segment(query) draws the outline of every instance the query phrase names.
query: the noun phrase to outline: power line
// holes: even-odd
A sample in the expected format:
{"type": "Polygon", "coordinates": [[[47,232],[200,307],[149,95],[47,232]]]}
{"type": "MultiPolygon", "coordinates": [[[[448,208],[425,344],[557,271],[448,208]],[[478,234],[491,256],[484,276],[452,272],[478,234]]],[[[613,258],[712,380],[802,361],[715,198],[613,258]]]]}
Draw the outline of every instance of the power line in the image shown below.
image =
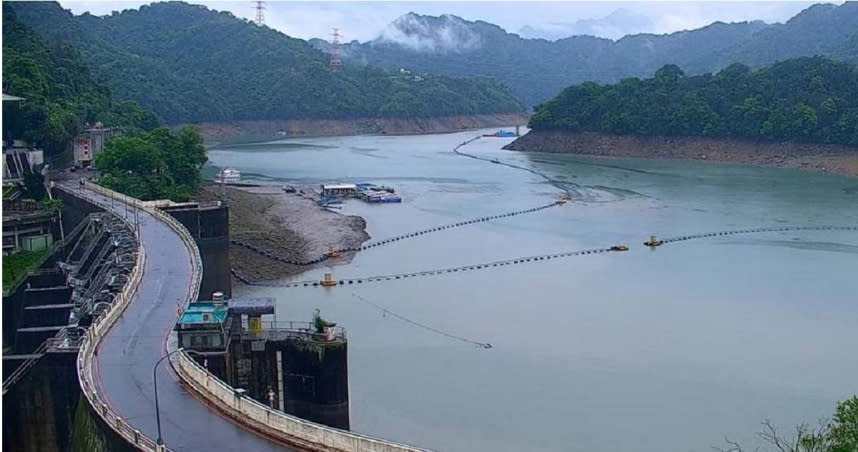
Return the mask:
{"type": "Polygon", "coordinates": [[[370,305],[382,311],[383,315],[387,315],[388,314],[410,324],[449,338],[474,345],[484,349],[490,349],[494,347],[489,343],[485,343],[476,341],[453,334],[445,332],[410,319],[396,313],[381,305],[375,303],[353,292],[352,293],[353,296],[370,305]]]}

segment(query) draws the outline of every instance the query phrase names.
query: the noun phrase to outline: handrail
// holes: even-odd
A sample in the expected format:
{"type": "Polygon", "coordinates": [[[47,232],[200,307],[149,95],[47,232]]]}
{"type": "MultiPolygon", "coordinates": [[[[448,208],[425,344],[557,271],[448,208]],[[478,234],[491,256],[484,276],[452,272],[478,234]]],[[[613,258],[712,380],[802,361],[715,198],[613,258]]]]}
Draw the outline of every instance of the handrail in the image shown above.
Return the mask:
{"type": "Polygon", "coordinates": [[[191,255],[192,277],[191,285],[189,289],[186,303],[195,301],[199,295],[202,277],[202,261],[198,246],[190,233],[185,226],[169,214],[158,208],[155,207],[147,210],[160,220],[165,223],[178,234],[189,250],[191,255]]]}
{"type": "MultiPolygon", "coordinates": [[[[114,191],[98,185],[84,182],[85,187],[93,191],[146,211],[175,231],[188,248],[191,258],[192,277],[185,303],[196,300],[198,295],[202,277],[202,260],[196,243],[187,229],[173,217],[159,209],[159,205],[168,205],[170,201],[143,201],[114,191]]],[[[107,403],[100,400],[94,384],[90,384],[92,376],[91,359],[94,346],[88,345],[94,341],[84,340],[79,357],[86,356],[89,360],[82,364],[79,371],[81,386],[91,405],[107,424],[131,442],[144,450],[165,450],[163,446],[159,449],[155,441],[134,428],[118,416],[107,403]]],[[[138,261],[124,289],[133,286],[134,290],[125,298],[125,289],[113,304],[108,312],[112,313],[118,310],[114,308],[122,301],[123,305],[119,312],[125,308],[141,279],[142,271],[145,265],[145,252],[138,230],[134,232],[138,240],[138,261]],[[140,262],[140,255],[144,256],[144,261],[140,262]]],[[[96,346],[101,337],[100,330],[96,330],[92,333],[97,340],[96,346]]],[[[103,205],[106,210],[119,217],[120,216],[103,205]]],[[[91,330],[101,323],[93,323],[91,330]]],[[[130,227],[130,221],[123,219],[130,227]]],[[[104,328],[109,329],[113,322],[104,328]]],[[[105,318],[104,314],[96,320],[105,318]]],[[[88,331],[87,338],[91,335],[88,331]]]]}
{"type": "MultiPolygon", "coordinates": [[[[231,417],[238,423],[255,429],[259,429],[310,450],[370,452],[418,452],[426,450],[326,426],[309,421],[272,409],[253,399],[235,396],[235,390],[196,363],[187,352],[182,351],[169,354],[169,361],[181,380],[205,399],[215,403],[218,408],[230,412],[231,417]]],[[[97,319],[87,333],[78,357],[80,386],[91,405],[102,419],[116,431],[143,450],[157,450],[155,442],[123,420],[99,397],[92,380],[92,358],[94,349],[105,331],[109,329],[116,317],[127,305],[140,282],[145,262],[145,250],[138,236],[138,260],[128,282],[110,309],[97,319]]],[[[188,289],[188,301],[196,300],[201,285],[202,265],[199,249],[190,233],[181,223],[157,207],[169,205],[169,201],[141,201],[93,184],[85,184],[94,191],[145,210],[167,225],[177,233],[190,251],[192,272],[191,284],[188,289]]],[[[177,350],[175,341],[168,341],[168,353],[177,350]]]]}
{"type": "MultiPolygon", "coordinates": [[[[129,229],[133,232],[137,240],[137,254],[134,267],[129,275],[128,280],[116,297],[110,307],[94,320],[83,336],[77,358],[78,374],[78,381],[85,398],[96,414],[111,428],[130,443],[145,451],[161,451],[155,441],[143,434],[120,416],[98,392],[93,373],[93,359],[96,348],[103,338],[105,333],[110,329],[120,315],[127,307],[136,292],[142,277],[146,259],[146,253],[138,233],[130,222],[110,209],[108,205],[93,199],[87,199],[124,222],[129,229]]],[[[86,199],[81,193],[76,193],[71,190],[65,190],[71,194],[86,199]]],[[[92,184],[86,184],[87,188],[103,188],[92,184]]],[[[93,191],[109,195],[102,190],[94,189],[93,191]]],[[[128,202],[133,205],[139,206],[138,203],[128,202]]]]}
{"type": "Polygon", "coordinates": [[[177,353],[177,372],[190,387],[221,410],[229,412],[232,417],[247,425],[267,431],[275,436],[281,435],[306,449],[315,451],[408,452],[422,452],[428,450],[339,429],[313,422],[279,411],[248,397],[241,396],[236,390],[201,366],[186,353],[177,353]]]}
{"type": "MultiPolygon", "coordinates": [[[[198,364],[187,352],[171,353],[168,359],[181,380],[207,400],[215,403],[218,408],[231,412],[231,417],[241,424],[266,431],[273,436],[285,436],[287,441],[293,442],[312,450],[369,452],[373,451],[394,452],[417,452],[426,450],[414,447],[334,428],[302,419],[270,408],[251,398],[235,398],[236,390],[216,377],[198,364]]],[[[191,252],[194,272],[192,286],[189,292],[189,301],[196,298],[202,273],[201,261],[196,243],[185,227],[171,216],[155,208],[156,215],[177,232],[191,252]]],[[[335,330],[335,338],[345,339],[345,330],[338,326],[335,330]]],[[[178,350],[175,341],[168,341],[168,353],[178,350]]]]}

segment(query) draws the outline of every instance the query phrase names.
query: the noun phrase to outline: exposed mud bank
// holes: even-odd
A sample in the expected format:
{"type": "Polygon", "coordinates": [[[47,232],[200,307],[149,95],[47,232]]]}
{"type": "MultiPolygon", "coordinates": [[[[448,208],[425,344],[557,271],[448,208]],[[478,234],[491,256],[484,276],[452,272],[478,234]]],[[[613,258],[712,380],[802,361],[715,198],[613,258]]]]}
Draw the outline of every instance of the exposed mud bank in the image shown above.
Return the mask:
{"type": "MultiPolygon", "coordinates": [[[[304,196],[293,193],[286,193],[278,186],[229,188],[225,190],[230,210],[230,237],[248,243],[259,249],[295,261],[305,261],[322,255],[331,247],[339,249],[343,248],[358,247],[369,238],[364,219],[358,216],[347,216],[321,208],[310,195],[304,196]]],[[[274,280],[306,271],[311,267],[294,265],[270,258],[240,245],[230,244],[230,263],[232,268],[244,277],[253,281],[274,280]]],[[[206,186],[199,197],[205,199],[219,199],[221,189],[213,184],[206,186]]],[[[345,253],[339,262],[346,262],[352,257],[345,253]]]]}
{"type": "Polygon", "coordinates": [[[534,152],[571,153],[585,155],[619,157],[689,159],[739,163],[755,165],[796,168],[858,177],[858,148],[835,145],[800,143],[778,143],[731,139],[713,139],[697,137],[656,137],[616,135],[593,133],[577,133],[558,131],[531,131],[505,147],[505,149],[534,152]]]}
{"type": "Polygon", "coordinates": [[[217,144],[254,141],[260,141],[293,137],[362,135],[407,135],[437,133],[447,133],[480,128],[518,125],[526,125],[528,118],[524,113],[501,114],[408,119],[386,118],[327,120],[279,120],[239,121],[224,123],[204,123],[196,124],[207,144],[217,144]]]}

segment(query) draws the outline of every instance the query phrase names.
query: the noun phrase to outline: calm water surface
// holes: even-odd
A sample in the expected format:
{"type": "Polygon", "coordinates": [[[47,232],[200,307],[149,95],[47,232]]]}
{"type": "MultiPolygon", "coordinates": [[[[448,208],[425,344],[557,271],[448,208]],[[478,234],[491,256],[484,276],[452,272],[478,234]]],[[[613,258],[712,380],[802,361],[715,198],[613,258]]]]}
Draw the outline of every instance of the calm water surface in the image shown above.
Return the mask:
{"type": "MultiPolygon", "coordinates": [[[[652,251],[639,244],[650,234],[670,236],[761,226],[858,223],[858,180],[789,170],[694,162],[588,158],[566,155],[523,154],[499,149],[511,139],[485,138],[463,148],[468,152],[534,168],[569,183],[576,193],[576,202],[535,213],[443,231],[362,252],[349,264],[332,267],[335,278],[347,278],[413,271],[624,243],[631,245],[630,252],[576,257],[493,269],[332,289],[240,287],[238,296],[277,296],[279,319],[309,320],[314,307],[349,330],[352,427],[356,431],[446,451],[708,451],[728,436],[753,449],[760,421],[767,418],[785,427],[832,414],[835,402],[858,392],[858,235],[853,232],[766,233],[678,242],[652,251]],[[415,321],[495,347],[486,351],[404,323],[357,299],[355,293],[415,321]]],[[[369,136],[301,139],[212,149],[208,154],[214,166],[238,168],[243,178],[279,183],[368,182],[393,185],[405,201],[400,205],[369,205],[353,200],[343,211],[365,217],[373,240],[432,226],[544,204],[559,196],[559,190],[531,173],[453,155],[451,147],[481,132],[453,134],[404,137],[369,136]]],[[[324,268],[301,275],[300,279],[319,278],[324,268]]]]}

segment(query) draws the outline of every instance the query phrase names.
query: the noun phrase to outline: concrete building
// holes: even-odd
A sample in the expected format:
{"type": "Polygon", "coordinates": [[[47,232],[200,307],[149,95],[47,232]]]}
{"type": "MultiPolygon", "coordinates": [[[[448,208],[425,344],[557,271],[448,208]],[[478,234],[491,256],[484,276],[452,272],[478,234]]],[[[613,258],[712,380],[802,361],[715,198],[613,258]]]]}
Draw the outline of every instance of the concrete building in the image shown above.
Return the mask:
{"type": "Polygon", "coordinates": [[[37,202],[30,200],[18,200],[12,201],[4,200],[3,205],[2,232],[2,250],[4,256],[21,251],[41,251],[53,245],[53,234],[56,227],[56,214],[40,208],[37,202]]]}
{"type": "Polygon", "coordinates": [[[102,123],[98,122],[94,127],[84,130],[79,136],[75,138],[73,151],[74,155],[74,163],[75,167],[84,167],[91,166],[109,138],[118,135],[119,131],[116,129],[103,127],[102,123]]]}
{"type": "Polygon", "coordinates": [[[347,342],[343,328],[323,321],[318,325],[311,322],[277,322],[275,315],[275,302],[274,298],[223,299],[223,294],[217,292],[211,297],[215,300],[190,303],[180,317],[175,327],[180,347],[193,351],[192,357],[215,375],[234,387],[243,389],[248,396],[287,413],[338,428],[349,429],[349,407],[347,356],[347,342]]]}
{"type": "Polygon", "coordinates": [[[228,342],[228,336],[226,332],[229,328],[229,324],[232,319],[228,317],[228,309],[223,302],[211,301],[213,302],[193,302],[185,309],[177,322],[176,328],[178,332],[180,347],[191,349],[201,352],[224,352],[228,342]]]}

